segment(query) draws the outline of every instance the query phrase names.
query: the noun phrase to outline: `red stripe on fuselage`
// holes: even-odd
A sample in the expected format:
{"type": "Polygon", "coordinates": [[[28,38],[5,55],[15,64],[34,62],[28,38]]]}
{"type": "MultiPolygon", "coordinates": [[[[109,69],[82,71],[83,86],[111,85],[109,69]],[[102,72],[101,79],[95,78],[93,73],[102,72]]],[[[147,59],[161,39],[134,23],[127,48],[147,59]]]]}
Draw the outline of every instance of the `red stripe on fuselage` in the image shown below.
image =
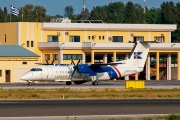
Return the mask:
{"type": "Polygon", "coordinates": [[[119,70],[114,66],[112,66],[117,72],[119,76],[120,79],[121,75],[121,74],[119,70]]]}

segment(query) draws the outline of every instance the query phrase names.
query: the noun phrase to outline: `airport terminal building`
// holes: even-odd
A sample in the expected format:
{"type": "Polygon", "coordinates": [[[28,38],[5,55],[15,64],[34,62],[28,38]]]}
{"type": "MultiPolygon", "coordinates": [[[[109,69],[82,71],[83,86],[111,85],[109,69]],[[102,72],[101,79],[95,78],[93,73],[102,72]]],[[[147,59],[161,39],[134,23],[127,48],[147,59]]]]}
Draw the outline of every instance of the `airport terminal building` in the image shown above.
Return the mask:
{"type": "MultiPolygon", "coordinates": [[[[178,74],[180,71],[180,43],[171,43],[171,32],[177,29],[177,25],[161,24],[119,24],[99,23],[95,23],[90,21],[87,23],[55,23],[51,22],[47,23],[33,22],[20,22],[0,23],[0,29],[4,31],[0,31],[0,45],[18,45],[34,53],[38,56],[38,62],[45,63],[47,59],[51,63],[55,59],[55,64],[59,63],[62,64],[70,64],[72,58],[76,62],[80,59],[82,63],[105,63],[118,61],[126,59],[134,46],[134,42],[139,41],[151,41],[158,40],[160,43],[150,43],[150,51],[145,66],[146,80],[151,80],[154,74],[156,80],[171,80],[173,79],[180,80],[180,74],[178,74]]],[[[0,68],[0,83],[5,82],[5,71],[8,69],[12,71],[13,67],[4,68],[0,68]]],[[[15,73],[11,73],[11,78],[10,82],[20,82],[15,73]]],[[[19,70],[19,75],[27,71],[19,70]]],[[[138,74],[136,74],[134,79],[138,79],[138,74]]],[[[25,58],[22,62],[28,62],[25,58]]],[[[30,65],[24,70],[30,69],[30,65]]],[[[130,78],[128,76],[124,78],[127,80],[130,78]]],[[[9,63],[8,58],[5,62],[9,63]]],[[[36,65],[31,63],[32,67],[36,65]]]]}

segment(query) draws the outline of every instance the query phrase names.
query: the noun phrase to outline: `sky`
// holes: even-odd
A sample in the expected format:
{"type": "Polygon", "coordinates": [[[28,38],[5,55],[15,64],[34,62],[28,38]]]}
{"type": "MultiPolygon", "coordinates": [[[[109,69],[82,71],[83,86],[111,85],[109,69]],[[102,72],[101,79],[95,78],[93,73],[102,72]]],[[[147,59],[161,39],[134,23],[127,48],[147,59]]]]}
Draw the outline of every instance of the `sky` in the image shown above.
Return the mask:
{"type": "MultiPolygon", "coordinates": [[[[2,10],[5,7],[7,7],[9,13],[10,11],[10,5],[12,5],[17,8],[19,8],[25,6],[27,4],[33,4],[34,6],[38,5],[43,6],[47,10],[46,14],[49,15],[55,15],[59,14],[63,16],[64,14],[64,8],[67,6],[73,6],[75,15],[76,14],[79,14],[81,11],[83,7],[83,0],[0,0],[0,6],[2,10]]],[[[108,5],[111,1],[113,2],[117,2],[120,1],[126,4],[129,1],[140,4],[143,8],[144,4],[144,0],[89,0],[85,0],[85,5],[88,10],[91,11],[93,7],[98,6],[108,5]]],[[[156,7],[154,8],[160,7],[161,3],[163,3],[165,1],[173,1],[175,3],[180,2],[180,0],[146,0],[146,6],[149,8],[156,7]]]]}

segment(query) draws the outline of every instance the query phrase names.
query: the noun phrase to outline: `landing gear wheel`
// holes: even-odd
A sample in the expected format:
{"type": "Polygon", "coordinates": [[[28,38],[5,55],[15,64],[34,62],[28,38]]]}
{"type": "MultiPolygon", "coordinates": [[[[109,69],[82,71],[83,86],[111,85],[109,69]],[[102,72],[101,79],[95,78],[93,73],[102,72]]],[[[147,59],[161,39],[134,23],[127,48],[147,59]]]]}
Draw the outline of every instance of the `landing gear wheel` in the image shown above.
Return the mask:
{"type": "Polygon", "coordinates": [[[70,81],[66,81],[66,85],[71,85],[73,83],[70,81]]]}
{"type": "Polygon", "coordinates": [[[98,81],[94,81],[93,80],[92,85],[98,85],[98,81]]]}
{"type": "Polygon", "coordinates": [[[32,82],[28,82],[28,85],[31,86],[32,84],[32,82]]]}

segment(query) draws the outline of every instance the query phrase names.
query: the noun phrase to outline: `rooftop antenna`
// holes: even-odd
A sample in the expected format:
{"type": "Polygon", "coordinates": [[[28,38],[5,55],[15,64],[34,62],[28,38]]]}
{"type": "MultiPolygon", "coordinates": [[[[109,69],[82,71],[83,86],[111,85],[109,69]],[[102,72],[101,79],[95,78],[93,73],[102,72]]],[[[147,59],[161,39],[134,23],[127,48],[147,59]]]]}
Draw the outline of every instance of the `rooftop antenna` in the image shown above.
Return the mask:
{"type": "Polygon", "coordinates": [[[144,0],[144,13],[146,13],[146,0],[144,0]]]}
{"type": "Polygon", "coordinates": [[[83,0],[83,10],[85,13],[85,0],[83,0]]]}

